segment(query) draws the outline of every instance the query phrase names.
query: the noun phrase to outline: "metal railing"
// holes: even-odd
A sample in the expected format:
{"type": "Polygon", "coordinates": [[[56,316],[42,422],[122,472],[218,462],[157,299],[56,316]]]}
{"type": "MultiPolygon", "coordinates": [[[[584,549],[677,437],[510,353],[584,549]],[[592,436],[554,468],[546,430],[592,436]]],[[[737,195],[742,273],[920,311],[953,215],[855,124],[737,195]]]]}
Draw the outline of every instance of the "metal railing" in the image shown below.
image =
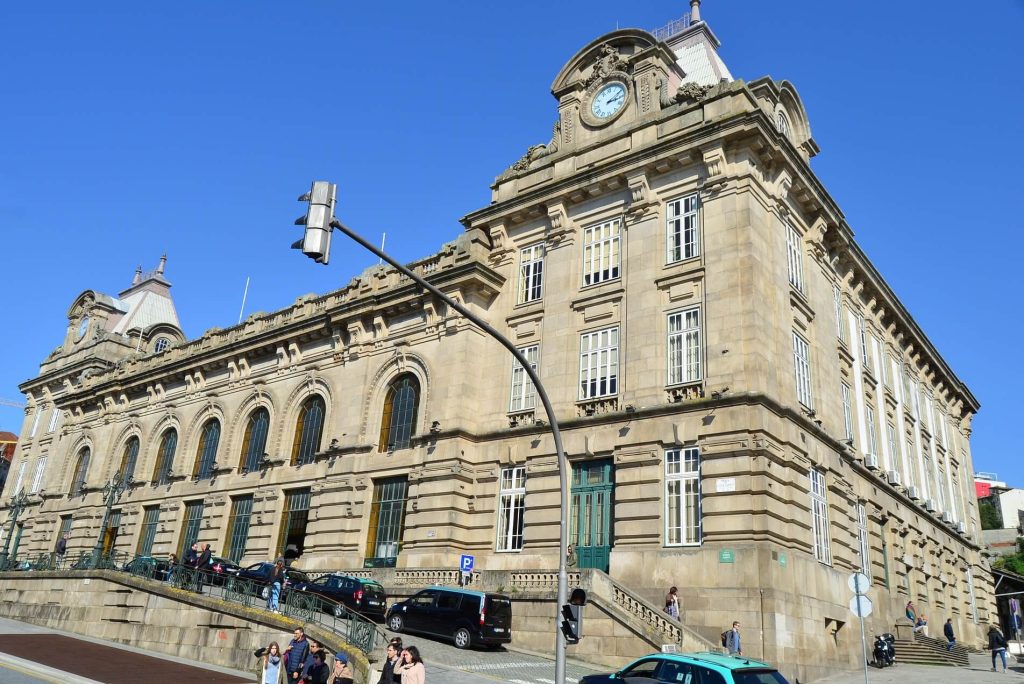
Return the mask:
{"type": "MultiPolygon", "coordinates": [[[[75,571],[99,569],[123,572],[145,580],[165,583],[177,589],[200,594],[252,609],[269,610],[268,601],[271,588],[265,583],[207,571],[183,565],[171,565],[166,561],[147,556],[135,556],[121,552],[104,553],[95,561],[91,551],[76,557],[59,558],[55,553],[43,553],[33,559],[10,560],[0,570],[36,571],[41,570],[60,570],[75,571]]],[[[281,614],[308,624],[313,624],[338,636],[365,653],[370,653],[379,641],[386,638],[384,630],[371,620],[341,603],[308,592],[298,591],[285,587],[281,591],[277,608],[281,614]]]]}

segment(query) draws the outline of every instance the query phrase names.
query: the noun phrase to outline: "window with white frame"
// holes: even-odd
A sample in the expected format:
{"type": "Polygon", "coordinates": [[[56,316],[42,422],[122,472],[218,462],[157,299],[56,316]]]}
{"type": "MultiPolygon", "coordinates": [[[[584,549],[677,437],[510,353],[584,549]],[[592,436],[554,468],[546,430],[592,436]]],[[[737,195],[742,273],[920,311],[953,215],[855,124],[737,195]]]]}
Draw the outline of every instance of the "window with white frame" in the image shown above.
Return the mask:
{"type": "Polygon", "coordinates": [[[156,341],[154,348],[154,353],[160,353],[167,349],[170,345],[170,340],[165,337],[159,337],[156,341]]]}
{"type": "Polygon", "coordinates": [[[588,227],[583,230],[583,282],[584,286],[595,284],[618,278],[620,274],[620,222],[618,218],[598,225],[588,227]]]}
{"type": "Polygon", "coordinates": [[[540,300],[543,296],[543,275],[544,247],[542,243],[524,248],[520,252],[519,283],[517,302],[520,304],[540,300]]]}
{"type": "Polygon", "coordinates": [[[581,334],[580,371],[580,388],[579,399],[582,400],[618,394],[618,327],[581,334]]]}
{"type": "Polygon", "coordinates": [[[863,314],[858,314],[858,321],[862,367],[866,370],[871,369],[871,363],[870,354],[867,342],[867,335],[865,321],[863,314]]]}
{"type": "Polygon", "coordinates": [[[44,475],[47,458],[46,456],[42,456],[37,460],[36,469],[31,488],[30,493],[37,493],[40,489],[44,475]]]}
{"type": "Polygon", "coordinates": [[[891,355],[884,352],[882,347],[880,347],[879,355],[882,360],[882,377],[883,385],[888,388],[892,389],[892,372],[891,355]]]}
{"type": "Polygon", "coordinates": [[[946,500],[946,491],[947,483],[945,469],[940,463],[938,469],[937,498],[938,510],[943,512],[948,511],[946,500]]]}
{"type": "Polygon", "coordinates": [[[524,525],[526,469],[524,465],[501,469],[499,497],[496,550],[500,552],[515,551],[521,550],[523,546],[523,533],[524,525]]]}
{"type": "Polygon", "coordinates": [[[846,322],[844,312],[844,308],[841,299],[841,289],[838,284],[833,285],[835,317],[836,315],[837,335],[839,339],[845,344],[847,340],[846,329],[846,322]]]}
{"type": "Polygon", "coordinates": [[[671,263],[699,256],[698,211],[698,196],[695,194],[670,201],[666,204],[667,242],[667,262],[671,263]]]}
{"type": "Polygon", "coordinates": [[[702,355],[700,311],[696,308],[669,314],[667,322],[668,338],[667,342],[668,358],[668,384],[672,385],[699,381],[702,377],[702,355]]]}
{"type": "Polygon", "coordinates": [[[914,447],[914,443],[911,438],[908,437],[906,441],[906,451],[909,463],[907,482],[907,486],[919,487],[917,461],[914,447]]]}
{"type": "Polygon", "coordinates": [[[781,110],[776,113],[776,127],[779,133],[785,136],[789,136],[790,130],[790,126],[787,117],[781,110]]]}
{"type": "Polygon", "coordinates": [[[666,545],[670,546],[693,545],[701,543],[700,480],[700,456],[699,449],[695,447],[667,450],[665,454],[665,472],[666,484],[665,497],[666,545]]]}
{"type": "MultiPolygon", "coordinates": [[[[514,360],[511,382],[510,412],[514,412],[530,410],[536,408],[536,389],[533,382],[520,362],[514,360]]],[[[518,349],[530,364],[531,369],[536,370],[538,366],[539,352],[539,344],[518,349]]]]}
{"type": "Polygon", "coordinates": [[[787,248],[789,281],[791,285],[801,292],[804,292],[803,256],[802,241],[800,234],[791,224],[787,224],[787,248]]]}
{"type": "Polygon", "coordinates": [[[793,331],[793,350],[797,397],[800,403],[808,408],[812,408],[812,401],[808,342],[797,333],[793,331]]]}
{"type": "Polygon", "coordinates": [[[42,407],[37,407],[36,411],[35,411],[29,437],[33,439],[36,435],[42,414],[42,407]]]}
{"type": "Polygon", "coordinates": [[[869,549],[869,541],[866,511],[864,504],[858,503],[856,507],[857,517],[858,536],[861,571],[870,578],[871,576],[871,567],[869,549]]]}
{"type": "Polygon", "coordinates": [[[819,562],[830,565],[832,561],[830,546],[829,519],[824,472],[813,467],[809,472],[812,521],[812,529],[815,557],[819,562]]]}
{"type": "Polygon", "coordinates": [[[899,467],[900,461],[898,451],[898,445],[895,425],[891,423],[887,423],[886,428],[886,432],[889,455],[892,460],[892,468],[898,471],[902,469],[899,467]]]}
{"type": "Polygon", "coordinates": [[[844,434],[846,439],[851,440],[854,438],[852,409],[851,396],[851,387],[846,383],[841,381],[841,393],[844,422],[844,434]]]}
{"type": "Polygon", "coordinates": [[[47,433],[52,433],[55,429],[57,425],[61,412],[57,407],[53,407],[50,418],[47,430],[47,433]]]}
{"type": "Polygon", "coordinates": [[[22,460],[20,464],[14,488],[11,492],[13,494],[19,493],[23,487],[24,477],[27,465],[27,460],[22,460]]]}
{"type": "Polygon", "coordinates": [[[871,338],[872,346],[868,348],[872,353],[872,369],[876,378],[876,382],[882,376],[882,371],[880,367],[884,365],[884,356],[881,355],[882,344],[880,338],[872,333],[871,338]]]}
{"type": "Polygon", "coordinates": [[[870,455],[878,455],[875,422],[875,414],[872,406],[865,406],[865,417],[867,438],[866,453],[870,455]]]}

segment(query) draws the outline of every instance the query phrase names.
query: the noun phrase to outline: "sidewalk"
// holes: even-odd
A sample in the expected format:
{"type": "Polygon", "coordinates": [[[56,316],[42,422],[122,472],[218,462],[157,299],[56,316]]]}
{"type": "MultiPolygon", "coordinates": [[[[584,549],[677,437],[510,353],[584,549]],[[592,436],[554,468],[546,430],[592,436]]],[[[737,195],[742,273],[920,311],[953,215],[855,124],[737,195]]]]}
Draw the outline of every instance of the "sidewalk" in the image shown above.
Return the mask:
{"type": "MultiPolygon", "coordinates": [[[[991,672],[991,656],[987,654],[969,654],[969,667],[950,667],[904,664],[898,664],[894,667],[879,669],[868,667],[868,684],[976,684],[1024,682],[1024,664],[1017,663],[1014,658],[1008,658],[1008,669],[1006,674],[1002,673],[1000,663],[998,672],[991,672]]],[[[862,670],[837,675],[820,680],[816,680],[815,684],[864,684],[864,674],[862,670]]]]}

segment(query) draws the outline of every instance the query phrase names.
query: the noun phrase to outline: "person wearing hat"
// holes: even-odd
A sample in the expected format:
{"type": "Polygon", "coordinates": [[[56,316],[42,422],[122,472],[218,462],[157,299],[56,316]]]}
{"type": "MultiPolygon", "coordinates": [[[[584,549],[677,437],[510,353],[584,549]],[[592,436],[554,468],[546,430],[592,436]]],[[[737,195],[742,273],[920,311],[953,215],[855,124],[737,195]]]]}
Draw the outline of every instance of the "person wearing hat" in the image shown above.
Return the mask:
{"type": "Polygon", "coordinates": [[[333,670],[330,676],[327,680],[327,684],[353,684],[353,673],[346,654],[338,651],[335,655],[333,670]]]}

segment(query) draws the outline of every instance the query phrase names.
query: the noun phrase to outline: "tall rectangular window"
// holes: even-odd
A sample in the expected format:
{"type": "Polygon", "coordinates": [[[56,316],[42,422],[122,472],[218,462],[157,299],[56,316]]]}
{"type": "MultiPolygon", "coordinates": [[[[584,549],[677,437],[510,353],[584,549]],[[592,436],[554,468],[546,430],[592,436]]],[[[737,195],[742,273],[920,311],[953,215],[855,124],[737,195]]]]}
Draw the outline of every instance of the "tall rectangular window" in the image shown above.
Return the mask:
{"type": "Polygon", "coordinates": [[[302,555],[305,545],[306,532],[309,515],[311,492],[310,488],[285,491],[284,507],[275,555],[294,558],[302,555]]]}
{"type": "Polygon", "coordinates": [[[978,624],[978,618],[973,580],[971,568],[969,566],[965,571],[965,578],[968,586],[969,596],[969,605],[971,616],[973,623],[978,624]]]}
{"type": "Polygon", "coordinates": [[[870,354],[867,341],[867,335],[865,321],[863,314],[858,314],[858,323],[861,352],[862,367],[866,370],[871,370],[871,365],[870,354]]]}
{"type": "MultiPolygon", "coordinates": [[[[530,410],[536,408],[536,389],[531,379],[521,364],[517,360],[513,360],[513,366],[511,382],[511,393],[509,411],[513,412],[530,410]]],[[[532,369],[537,371],[539,355],[539,344],[518,349],[527,359],[532,369]]]]}
{"type": "Polygon", "coordinates": [[[887,388],[892,389],[892,358],[890,354],[884,353],[880,346],[879,357],[882,361],[882,377],[883,385],[887,388]]]}
{"type": "MultiPolygon", "coordinates": [[[[60,517],[60,525],[55,542],[55,548],[56,546],[56,541],[63,539],[65,535],[70,535],[73,519],[72,515],[64,515],[60,517]]],[[[69,540],[69,546],[70,544],[70,538],[69,540]]]]}
{"type": "Polygon", "coordinates": [[[887,590],[891,589],[890,583],[888,543],[887,542],[885,524],[881,523],[879,528],[882,556],[882,564],[883,574],[882,578],[884,586],[887,590]]]}
{"type": "Polygon", "coordinates": [[[918,469],[917,460],[914,447],[914,443],[910,437],[906,441],[906,452],[909,463],[909,470],[906,484],[908,486],[919,486],[918,477],[918,469]]]}
{"type": "Polygon", "coordinates": [[[861,571],[870,578],[871,576],[871,569],[869,549],[869,540],[867,522],[866,510],[863,504],[858,503],[856,507],[859,548],[861,571]]]}
{"type": "Polygon", "coordinates": [[[837,284],[833,284],[834,306],[834,313],[836,318],[837,332],[837,336],[844,344],[846,341],[846,324],[842,302],[841,287],[837,284]]]}
{"type": "Polygon", "coordinates": [[[46,456],[42,456],[37,459],[35,475],[34,476],[30,492],[34,494],[40,491],[44,475],[47,458],[46,456]]]}
{"type": "Polygon", "coordinates": [[[197,542],[203,515],[204,505],[203,501],[185,502],[185,514],[184,523],[178,549],[178,558],[184,558],[184,554],[188,551],[192,544],[197,542]]]}
{"type": "Polygon", "coordinates": [[[702,354],[700,310],[696,308],[668,314],[668,384],[672,385],[699,381],[702,377],[702,354]]]}
{"type": "Polygon", "coordinates": [[[700,494],[700,456],[698,447],[684,448],[665,451],[665,497],[666,545],[673,546],[700,544],[702,539],[701,531],[700,494]]]}
{"type": "Polygon", "coordinates": [[[618,278],[620,274],[620,223],[618,218],[598,225],[588,227],[583,230],[583,282],[584,286],[595,284],[618,278]]]}
{"type": "Polygon", "coordinates": [[[57,425],[61,412],[57,407],[53,407],[50,418],[47,430],[47,433],[52,433],[55,429],[57,425]]]}
{"type": "Polygon", "coordinates": [[[887,423],[886,430],[887,441],[889,454],[892,461],[892,468],[898,471],[903,469],[899,467],[900,461],[898,450],[898,445],[895,426],[891,423],[887,423]]]}
{"type": "Polygon", "coordinates": [[[543,278],[544,244],[539,244],[524,248],[520,252],[519,285],[517,303],[521,304],[542,299],[543,293],[543,278]]]}
{"type": "Polygon", "coordinates": [[[670,263],[699,256],[698,224],[698,198],[696,194],[670,201],[666,204],[667,238],[667,262],[670,263]]]}
{"type": "Polygon", "coordinates": [[[156,533],[159,521],[160,507],[158,506],[144,507],[143,519],[138,543],[136,553],[140,556],[151,556],[156,533]]]}
{"type": "Polygon", "coordinates": [[[523,537],[526,485],[526,469],[524,465],[501,469],[498,512],[496,550],[500,552],[517,551],[523,549],[523,537]]]}
{"type": "Polygon", "coordinates": [[[227,558],[238,564],[245,554],[250,525],[254,496],[250,494],[232,498],[232,505],[228,523],[228,545],[227,558]]]}
{"type": "Polygon", "coordinates": [[[819,562],[830,565],[832,561],[830,548],[829,517],[824,473],[813,467],[809,472],[812,521],[812,529],[815,557],[819,562]]]}
{"type": "Polygon", "coordinates": [[[29,437],[33,439],[36,435],[42,414],[42,406],[36,408],[34,415],[32,425],[29,437]]]}
{"type": "Polygon", "coordinates": [[[798,231],[791,225],[787,223],[787,248],[789,281],[791,285],[801,292],[804,292],[803,254],[801,237],[798,231]]]}
{"type": "Polygon", "coordinates": [[[23,459],[20,463],[14,489],[10,491],[13,494],[17,494],[22,490],[23,486],[25,473],[27,465],[27,459],[23,459]]]}
{"type": "Polygon", "coordinates": [[[405,477],[383,479],[375,482],[368,526],[369,530],[364,567],[395,567],[404,533],[404,515],[406,504],[407,482],[405,477]]]}
{"type": "Polygon", "coordinates": [[[853,431],[853,422],[851,398],[851,388],[846,382],[841,382],[841,392],[843,412],[844,422],[844,434],[846,439],[852,440],[854,436],[853,431]]]}
{"type": "Polygon", "coordinates": [[[865,417],[867,438],[866,453],[872,455],[878,455],[875,422],[875,414],[872,406],[865,406],[865,417]]]}
{"type": "Polygon", "coordinates": [[[797,397],[801,404],[812,409],[812,400],[809,355],[809,346],[807,341],[794,331],[793,336],[793,352],[797,397]]]}
{"type": "Polygon", "coordinates": [[[618,391],[618,326],[581,335],[580,368],[580,388],[579,399],[584,400],[604,396],[615,395],[618,391]]]}

